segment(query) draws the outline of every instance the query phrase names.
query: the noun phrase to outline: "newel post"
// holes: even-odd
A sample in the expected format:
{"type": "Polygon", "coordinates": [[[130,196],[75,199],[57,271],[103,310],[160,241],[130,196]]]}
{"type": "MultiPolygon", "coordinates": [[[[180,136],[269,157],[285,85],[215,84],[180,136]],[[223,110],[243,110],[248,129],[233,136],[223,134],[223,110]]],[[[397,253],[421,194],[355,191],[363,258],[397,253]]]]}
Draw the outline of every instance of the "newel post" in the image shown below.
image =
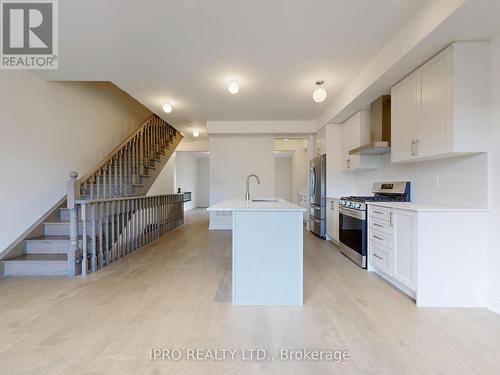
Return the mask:
{"type": "Polygon", "coordinates": [[[76,276],[76,258],[78,251],[78,213],[77,206],[74,202],[80,198],[80,183],[78,179],[78,173],[74,171],[69,173],[70,180],[67,183],[67,208],[69,209],[70,217],[70,247],[68,250],[68,276],[72,277],[76,276]]]}

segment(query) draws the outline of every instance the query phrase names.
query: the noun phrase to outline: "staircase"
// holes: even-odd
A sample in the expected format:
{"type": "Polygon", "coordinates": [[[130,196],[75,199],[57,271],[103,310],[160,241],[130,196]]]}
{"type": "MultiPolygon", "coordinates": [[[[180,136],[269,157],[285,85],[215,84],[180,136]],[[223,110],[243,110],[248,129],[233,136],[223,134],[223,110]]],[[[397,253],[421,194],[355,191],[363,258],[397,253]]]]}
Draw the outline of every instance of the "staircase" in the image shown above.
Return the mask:
{"type": "Polygon", "coordinates": [[[69,173],[71,178],[68,184],[69,193],[7,250],[0,263],[3,267],[3,276],[72,276],[94,271],[125,255],[183,223],[182,195],[151,197],[145,195],[167,162],[182,138],[179,132],[154,114],[149,118],[90,172],[78,181],[76,172],[69,173]]]}

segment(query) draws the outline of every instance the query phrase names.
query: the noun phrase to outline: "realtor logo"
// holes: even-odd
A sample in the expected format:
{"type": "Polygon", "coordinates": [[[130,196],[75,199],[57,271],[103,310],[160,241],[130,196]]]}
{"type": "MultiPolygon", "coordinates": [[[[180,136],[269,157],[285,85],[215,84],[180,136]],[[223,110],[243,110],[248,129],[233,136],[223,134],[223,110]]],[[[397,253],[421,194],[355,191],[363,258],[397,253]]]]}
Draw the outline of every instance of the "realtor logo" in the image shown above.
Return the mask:
{"type": "Polygon", "coordinates": [[[4,69],[58,69],[58,51],[57,0],[33,0],[29,1],[9,0],[1,0],[0,4],[1,36],[1,44],[0,67],[4,69]]]}

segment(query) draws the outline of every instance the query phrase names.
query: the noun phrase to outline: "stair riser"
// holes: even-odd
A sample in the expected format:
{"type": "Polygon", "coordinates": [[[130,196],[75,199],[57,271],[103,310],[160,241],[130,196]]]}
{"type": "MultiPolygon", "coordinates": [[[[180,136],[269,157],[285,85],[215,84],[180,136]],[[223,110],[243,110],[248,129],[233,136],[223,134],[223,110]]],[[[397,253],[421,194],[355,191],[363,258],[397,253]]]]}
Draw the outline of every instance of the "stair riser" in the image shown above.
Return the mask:
{"type": "Polygon", "coordinates": [[[14,261],[4,261],[4,276],[67,276],[68,272],[68,263],[65,261],[14,261]]]}
{"type": "MultiPolygon", "coordinates": [[[[36,240],[26,241],[26,254],[44,254],[59,253],[63,253],[67,252],[70,247],[70,243],[69,239],[67,240],[36,240]]],[[[79,241],[79,246],[81,249],[81,241],[79,241]]]]}
{"type": "MultiPolygon", "coordinates": [[[[62,221],[69,221],[70,219],[70,210],[66,208],[59,210],[59,219],[62,221]]],[[[81,210],[78,210],[77,216],[80,220],[81,216],[81,210]]]]}
{"type": "MultiPolygon", "coordinates": [[[[69,222],[65,223],[44,223],[44,235],[47,236],[69,236],[69,222]]],[[[81,222],[78,225],[78,232],[82,234],[83,225],[81,222]]],[[[87,230],[89,234],[91,226],[87,224],[87,230]]]]}

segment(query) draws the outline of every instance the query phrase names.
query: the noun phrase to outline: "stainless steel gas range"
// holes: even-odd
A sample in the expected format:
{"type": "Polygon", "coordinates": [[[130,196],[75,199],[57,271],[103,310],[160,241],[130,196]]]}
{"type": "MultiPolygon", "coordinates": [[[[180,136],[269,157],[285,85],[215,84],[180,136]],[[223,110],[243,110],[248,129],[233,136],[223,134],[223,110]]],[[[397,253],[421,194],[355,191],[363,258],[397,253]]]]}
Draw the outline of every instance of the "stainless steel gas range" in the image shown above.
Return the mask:
{"type": "Polygon", "coordinates": [[[363,268],[367,268],[367,209],[366,202],[381,201],[410,201],[410,182],[379,182],[373,184],[373,196],[358,196],[342,197],[340,201],[340,219],[339,224],[340,246],[341,252],[363,268]]]}

